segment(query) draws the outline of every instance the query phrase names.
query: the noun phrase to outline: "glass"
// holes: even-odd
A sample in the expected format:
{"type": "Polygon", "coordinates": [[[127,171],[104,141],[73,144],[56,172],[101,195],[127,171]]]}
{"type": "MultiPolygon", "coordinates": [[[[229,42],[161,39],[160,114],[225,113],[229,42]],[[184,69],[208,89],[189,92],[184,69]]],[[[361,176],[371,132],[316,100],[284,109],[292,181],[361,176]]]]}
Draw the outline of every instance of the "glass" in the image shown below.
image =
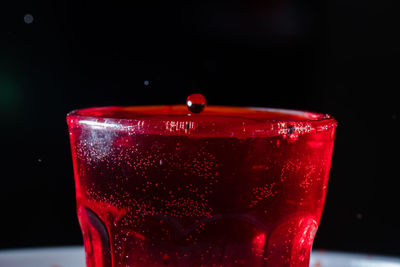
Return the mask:
{"type": "Polygon", "coordinates": [[[83,235],[88,267],[109,267],[132,266],[136,267],[181,266],[281,266],[308,267],[311,247],[320,219],[325,199],[336,125],[336,121],[327,115],[298,111],[272,109],[207,106],[200,114],[190,113],[184,105],[171,106],[119,107],[88,108],[71,112],[67,115],[72,151],[76,189],[78,216],[83,235]]]}

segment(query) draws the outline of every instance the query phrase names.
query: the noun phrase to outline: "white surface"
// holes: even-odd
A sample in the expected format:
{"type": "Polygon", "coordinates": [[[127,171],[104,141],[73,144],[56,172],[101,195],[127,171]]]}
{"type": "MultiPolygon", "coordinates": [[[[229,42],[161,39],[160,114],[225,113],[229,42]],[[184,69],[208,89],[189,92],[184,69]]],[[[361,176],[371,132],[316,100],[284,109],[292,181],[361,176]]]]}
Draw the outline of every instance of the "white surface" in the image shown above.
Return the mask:
{"type": "Polygon", "coordinates": [[[400,267],[400,258],[386,257],[374,255],[358,254],[347,253],[333,252],[325,252],[317,251],[312,253],[310,267],[400,267]]]}
{"type": "MultiPolygon", "coordinates": [[[[6,250],[0,250],[0,267],[85,267],[84,252],[82,247],[59,247],[57,248],[42,248],[28,249],[6,250]]],[[[330,252],[324,252],[314,251],[312,257],[310,267],[400,267],[400,258],[395,258],[370,255],[330,252]]]]}
{"type": "Polygon", "coordinates": [[[0,251],[0,267],[85,267],[84,252],[83,247],[69,247],[47,248],[22,249],[10,250],[4,250],[0,251]]]}

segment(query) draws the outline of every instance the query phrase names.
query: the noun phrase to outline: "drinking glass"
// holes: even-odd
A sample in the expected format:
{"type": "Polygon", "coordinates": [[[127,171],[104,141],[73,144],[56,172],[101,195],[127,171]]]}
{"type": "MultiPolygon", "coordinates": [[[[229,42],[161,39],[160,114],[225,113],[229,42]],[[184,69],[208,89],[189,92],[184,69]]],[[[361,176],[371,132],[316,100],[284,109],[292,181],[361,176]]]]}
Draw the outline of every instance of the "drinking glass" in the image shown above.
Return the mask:
{"type": "Polygon", "coordinates": [[[301,111],[261,108],[209,106],[199,113],[193,112],[183,105],[168,106],[108,107],[82,109],[71,112],[67,115],[73,160],[78,216],[83,235],[87,267],[150,267],[173,266],[187,267],[202,266],[237,266],[308,267],[311,248],[324,205],[333,148],[336,121],[328,115],[301,111]]]}

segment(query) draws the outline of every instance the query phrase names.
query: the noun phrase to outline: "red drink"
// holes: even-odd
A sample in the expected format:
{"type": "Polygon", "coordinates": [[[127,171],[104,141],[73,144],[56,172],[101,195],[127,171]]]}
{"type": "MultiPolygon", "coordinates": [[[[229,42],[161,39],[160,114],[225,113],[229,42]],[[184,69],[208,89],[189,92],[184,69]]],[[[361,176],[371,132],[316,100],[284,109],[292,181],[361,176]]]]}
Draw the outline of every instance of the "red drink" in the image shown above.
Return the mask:
{"type": "Polygon", "coordinates": [[[181,106],[123,108],[116,107],[84,109],[70,113],[68,118],[75,174],[78,214],[84,238],[88,267],[219,266],[283,266],[308,267],[310,250],[321,215],[325,198],[336,123],[334,119],[320,114],[279,110],[215,107],[207,107],[203,113],[187,115],[187,108],[181,106]]]}

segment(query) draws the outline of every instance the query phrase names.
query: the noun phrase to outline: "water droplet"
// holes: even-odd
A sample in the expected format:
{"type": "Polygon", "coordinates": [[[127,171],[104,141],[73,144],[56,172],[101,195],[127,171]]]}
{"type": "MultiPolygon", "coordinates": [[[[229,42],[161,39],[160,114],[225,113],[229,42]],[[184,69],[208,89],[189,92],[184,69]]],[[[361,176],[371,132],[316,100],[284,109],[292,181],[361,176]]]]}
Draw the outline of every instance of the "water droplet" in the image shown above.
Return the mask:
{"type": "Polygon", "coordinates": [[[187,106],[190,112],[195,113],[199,113],[203,111],[206,105],[206,101],[205,97],[201,94],[195,93],[197,94],[192,94],[189,96],[188,97],[186,102],[187,104],[187,106]]]}
{"type": "Polygon", "coordinates": [[[24,17],[24,21],[26,24],[30,24],[33,23],[34,19],[32,14],[26,14],[24,17]]]}

